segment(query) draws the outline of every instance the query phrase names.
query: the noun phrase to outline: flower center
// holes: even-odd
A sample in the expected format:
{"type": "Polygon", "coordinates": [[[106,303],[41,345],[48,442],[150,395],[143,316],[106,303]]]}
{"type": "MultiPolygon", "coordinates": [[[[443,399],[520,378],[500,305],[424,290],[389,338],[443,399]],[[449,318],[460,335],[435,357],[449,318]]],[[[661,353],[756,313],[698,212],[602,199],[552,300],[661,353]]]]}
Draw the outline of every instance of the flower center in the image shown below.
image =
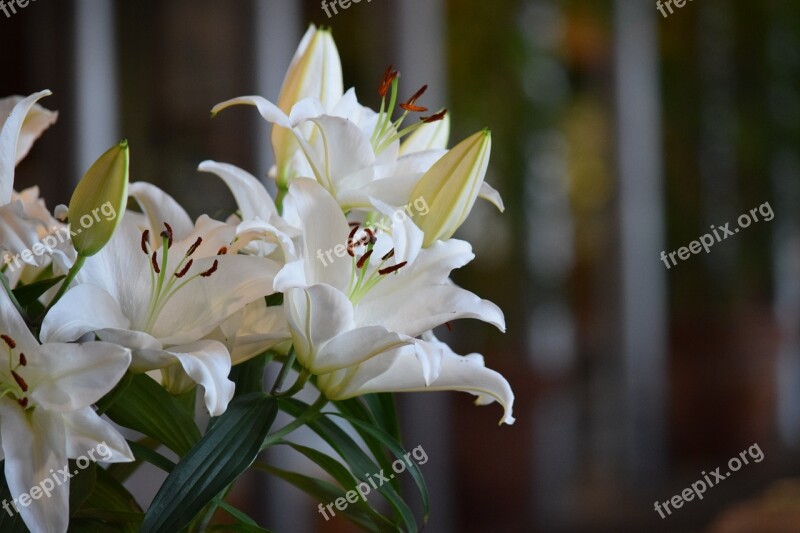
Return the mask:
{"type": "Polygon", "coordinates": [[[417,101],[425,92],[428,86],[424,85],[407,100],[398,106],[405,112],[395,121],[391,121],[397,102],[399,72],[390,65],[386,71],[377,92],[382,98],[378,121],[370,140],[375,153],[377,156],[395,141],[413,132],[424,124],[442,120],[446,114],[446,109],[426,117],[421,117],[420,121],[405,128],[399,129],[409,112],[422,113],[429,111],[427,107],[417,105],[417,101]],[[390,93],[389,106],[386,105],[386,96],[390,93]]]}
{"type": "Polygon", "coordinates": [[[399,270],[406,265],[406,261],[385,267],[387,261],[393,257],[395,253],[393,248],[387,253],[381,257],[379,262],[373,259],[374,246],[377,241],[377,230],[368,227],[362,229],[359,223],[350,223],[351,231],[347,240],[347,252],[352,258],[352,271],[350,283],[349,299],[355,305],[387,275],[399,270]]]}
{"type": "MultiPolygon", "coordinates": [[[[194,262],[193,256],[203,241],[202,237],[198,237],[172,271],[168,270],[169,251],[173,244],[173,231],[169,223],[164,223],[166,229],[160,233],[162,244],[161,248],[155,249],[149,245],[149,230],[145,230],[142,234],[141,243],[142,252],[150,257],[151,294],[143,331],[151,331],[160,313],[171,298],[179,291],[195,280],[212,276],[218,270],[219,262],[216,258],[211,267],[203,271],[196,271],[190,275],[194,262]]],[[[228,248],[223,246],[215,255],[220,256],[227,254],[228,248]]]]}
{"type": "Polygon", "coordinates": [[[7,395],[13,396],[21,407],[27,408],[29,401],[26,395],[29,389],[28,385],[24,379],[19,373],[20,367],[24,367],[28,364],[25,354],[20,351],[16,357],[15,356],[17,345],[16,341],[7,334],[0,334],[0,337],[7,348],[8,364],[8,374],[2,376],[0,380],[0,397],[7,395]],[[14,361],[18,362],[14,366],[14,361]]]}

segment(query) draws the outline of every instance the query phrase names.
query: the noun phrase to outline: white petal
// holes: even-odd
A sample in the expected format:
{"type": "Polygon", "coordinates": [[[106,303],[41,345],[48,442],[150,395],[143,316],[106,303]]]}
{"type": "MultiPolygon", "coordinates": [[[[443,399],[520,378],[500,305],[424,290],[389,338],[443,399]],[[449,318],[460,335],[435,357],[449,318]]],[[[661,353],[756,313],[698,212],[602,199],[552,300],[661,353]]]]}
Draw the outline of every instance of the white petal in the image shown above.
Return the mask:
{"type": "Polygon", "coordinates": [[[74,341],[89,332],[108,328],[126,330],[130,328],[130,320],[124,316],[118,303],[107,291],[90,284],[81,284],[70,289],[48,313],[43,322],[40,334],[40,338],[45,342],[67,342],[74,341]]]}
{"type": "Polygon", "coordinates": [[[435,122],[424,124],[407,137],[401,145],[400,154],[403,155],[426,150],[437,149],[446,149],[449,140],[450,126],[450,116],[448,112],[443,119],[435,122]]]}
{"type": "Polygon", "coordinates": [[[225,101],[216,105],[212,109],[212,116],[229,107],[236,105],[251,105],[256,107],[264,119],[271,123],[287,128],[291,128],[291,123],[288,116],[273,103],[260,96],[244,96],[225,101]]]}
{"type": "Polygon", "coordinates": [[[314,371],[316,363],[315,358],[322,345],[342,333],[354,327],[352,306],[345,295],[331,286],[320,284],[304,289],[290,289],[284,293],[284,306],[286,310],[287,320],[292,333],[298,360],[304,367],[314,371]]]}
{"type": "Polygon", "coordinates": [[[85,456],[95,462],[106,462],[113,463],[134,461],[135,458],[123,436],[108,422],[102,418],[89,406],[76,411],[64,414],[63,418],[66,430],[68,457],[76,459],[81,456],[85,456]],[[87,454],[93,453],[93,458],[87,454]]]}
{"type": "Polygon", "coordinates": [[[504,212],[505,208],[503,201],[498,191],[497,191],[487,183],[485,181],[482,182],[479,194],[479,197],[484,199],[488,201],[497,207],[500,212],[504,212]]]}
{"type": "Polygon", "coordinates": [[[345,187],[341,184],[345,179],[362,170],[371,167],[375,162],[375,155],[368,137],[353,123],[346,119],[338,117],[324,115],[312,119],[319,129],[320,141],[314,144],[314,154],[305,153],[307,157],[314,162],[314,166],[322,173],[323,185],[333,193],[345,187]]]}
{"type": "MultiPolygon", "coordinates": [[[[33,336],[12,302],[7,292],[0,285],[0,329],[2,333],[9,336],[16,342],[18,350],[25,352],[31,352],[37,349],[39,344],[33,336]]],[[[6,347],[3,344],[3,349],[5,354],[6,347]]]]}
{"type": "Polygon", "coordinates": [[[219,341],[205,340],[191,344],[169,348],[167,352],[176,357],[184,370],[193,380],[204,388],[206,406],[211,416],[219,416],[224,412],[233,396],[235,386],[233,382],[228,379],[231,367],[231,360],[227,348],[219,341]]]}
{"type": "Polygon", "coordinates": [[[318,98],[312,96],[303,99],[293,105],[289,117],[292,125],[296,126],[306,121],[320,116],[325,113],[325,108],[318,98]]]}
{"type": "Polygon", "coordinates": [[[313,372],[317,374],[325,373],[352,366],[399,347],[413,344],[413,339],[390,331],[382,326],[369,326],[354,329],[340,334],[324,344],[316,357],[313,372]]]}
{"type": "Polygon", "coordinates": [[[195,229],[190,217],[175,199],[156,186],[145,182],[137,182],[129,185],[129,196],[134,198],[147,216],[150,224],[151,232],[159,233],[164,230],[164,222],[168,223],[172,227],[175,240],[185,239],[195,229]]]}
{"type": "Polygon", "coordinates": [[[95,403],[115,386],[129,367],[131,360],[131,351],[118,345],[102,342],[90,342],[83,344],[70,344],[52,343],[42,345],[37,352],[29,355],[25,374],[34,376],[29,382],[31,399],[38,405],[52,411],[63,412],[73,411],[95,403]]]}
{"type": "MultiPolygon", "coordinates": [[[[47,109],[35,103],[28,113],[22,125],[19,138],[17,144],[16,163],[18,164],[28,153],[35,141],[40,137],[43,132],[56,122],[59,113],[47,109]]],[[[19,95],[0,99],[0,128],[1,128],[13,109],[24,98],[19,95]]]]}
{"type": "Polygon", "coordinates": [[[277,215],[277,210],[275,204],[263,185],[255,177],[243,170],[233,165],[211,161],[204,161],[199,165],[198,170],[213,173],[220,177],[226,184],[233,194],[244,221],[260,218],[265,221],[269,221],[271,217],[277,215]]]}
{"type": "MultiPolygon", "coordinates": [[[[18,160],[18,152],[25,121],[30,111],[40,98],[52,94],[48,89],[33,94],[23,99],[16,104],[0,130],[0,205],[6,204],[10,201],[13,189],[14,181],[15,167],[18,160]]],[[[27,141],[23,138],[23,149],[26,142],[32,142],[32,140],[27,141]]]]}
{"type": "Polygon", "coordinates": [[[66,439],[64,424],[60,414],[51,413],[43,409],[23,410],[12,400],[5,398],[0,401],[0,432],[3,436],[2,443],[5,460],[5,475],[12,497],[19,499],[20,495],[27,493],[34,487],[55,475],[60,484],[52,483],[54,487],[49,496],[42,494],[40,498],[35,500],[31,498],[29,507],[18,504],[19,512],[28,528],[33,531],[48,533],[62,533],[67,531],[69,516],[69,479],[62,482],[61,470],[67,466],[66,439]]]}
{"type": "MultiPolygon", "coordinates": [[[[403,392],[457,390],[471,393],[478,396],[478,403],[483,404],[495,400],[501,403],[505,410],[502,422],[513,425],[514,419],[512,415],[514,396],[506,379],[500,374],[484,367],[482,358],[477,354],[462,356],[456,354],[442,343],[435,343],[442,352],[441,368],[437,378],[428,385],[420,362],[413,350],[400,349],[389,354],[373,358],[360,365],[355,371],[335,373],[318,377],[318,383],[321,389],[330,399],[343,399],[364,394],[378,392],[403,392]]],[[[426,343],[418,339],[418,343],[426,343]]]]}

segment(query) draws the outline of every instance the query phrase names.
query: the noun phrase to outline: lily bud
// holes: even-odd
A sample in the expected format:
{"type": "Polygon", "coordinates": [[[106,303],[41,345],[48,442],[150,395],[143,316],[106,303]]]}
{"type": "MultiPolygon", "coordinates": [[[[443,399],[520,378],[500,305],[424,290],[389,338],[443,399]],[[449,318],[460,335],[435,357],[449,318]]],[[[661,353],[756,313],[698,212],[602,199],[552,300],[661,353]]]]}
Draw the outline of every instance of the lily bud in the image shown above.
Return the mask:
{"type": "MultiPolygon", "coordinates": [[[[341,98],[343,94],[342,68],[340,58],[330,30],[317,28],[311,25],[300,43],[284,79],[277,106],[288,115],[295,103],[311,96],[319,99],[325,109],[331,109],[341,98]]],[[[288,184],[291,159],[299,147],[293,133],[287,129],[279,127],[273,127],[271,140],[276,159],[278,185],[284,189],[288,184]]]]}
{"type": "Polygon", "coordinates": [[[127,140],[123,140],[103,154],[88,170],[74,191],[69,204],[69,217],[71,226],[72,242],[79,255],[83,257],[89,257],[100,251],[110,239],[119,222],[122,218],[127,204],[129,175],[129,152],[127,140]]]}
{"type": "Polygon", "coordinates": [[[484,129],[461,142],[440,159],[424,174],[411,193],[411,198],[424,198],[430,207],[427,215],[421,215],[414,221],[425,234],[423,247],[428,247],[436,241],[449,239],[466,219],[481,191],[489,161],[491,149],[491,134],[488,129],[484,129]]]}

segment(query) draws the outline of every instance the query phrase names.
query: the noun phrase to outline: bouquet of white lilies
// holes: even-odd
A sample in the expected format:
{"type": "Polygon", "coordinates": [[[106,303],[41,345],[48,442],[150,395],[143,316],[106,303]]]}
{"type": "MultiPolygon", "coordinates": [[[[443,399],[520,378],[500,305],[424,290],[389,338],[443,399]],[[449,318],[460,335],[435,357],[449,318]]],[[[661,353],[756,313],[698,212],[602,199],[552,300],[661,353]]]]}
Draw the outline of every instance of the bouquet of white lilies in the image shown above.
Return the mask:
{"type": "MultiPolygon", "coordinates": [[[[14,191],[15,167],[58,116],[38,103],[49,91],[0,100],[0,248],[3,260],[0,295],[0,440],[4,470],[0,531],[62,532],[67,531],[267,531],[224,500],[238,478],[252,467],[292,483],[322,502],[348,500],[342,514],[367,531],[417,531],[421,526],[400,492],[399,478],[373,487],[389,505],[350,496],[353,488],[407,454],[400,442],[393,392],[456,390],[476,394],[478,405],[498,401],[504,410],[501,422],[512,423],[513,392],[502,375],[485,367],[481,354],[457,355],[432,332],[458,318],[476,318],[504,330],[502,310],[450,281],[449,273],[474,259],[470,244],[452,238],[480,195],[503,209],[499,195],[484,182],[491,146],[489,130],[480,131],[448,150],[449,120],[446,111],[430,112],[419,103],[425,88],[398,104],[398,73],[389,68],[378,88],[383,101],[378,113],[359,104],[353,89],[343,92],[341,64],[330,32],[311,27],[301,41],[276,104],[257,96],[240,97],[214,106],[213,115],[235,104],[253,105],[272,126],[277,199],[252,174],[228,164],[205,160],[198,169],[217,175],[230,189],[239,209],[224,221],[204,215],[193,221],[177,201],[152,184],[129,181],[129,149],[125,140],[110,149],[86,172],[67,205],[48,212],[36,188],[14,191]],[[124,486],[127,478],[144,461],[169,473],[148,510],[142,509],[124,486]],[[276,445],[288,446],[320,466],[320,480],[256,461],[259,451],[276,445]],[[308,425],[333,452],[292,443],[291,431],[308,425]],[[194,414],[198,385],[210,420],[203,432],[194,414]],[[293,396],[302,390],[317,390],[319,399],[310,405],[293,396]],[[278,410],[291,416],[287,426],[272,428],[278,410]],[[269,365],[279,368],[274,384],[263,387],[269,365]],[[226,512],[226,525],[213,525],[226,512]]],[[[418,466],[408,462],[408,468],[428,515],[427,491],[418,466]]]]}

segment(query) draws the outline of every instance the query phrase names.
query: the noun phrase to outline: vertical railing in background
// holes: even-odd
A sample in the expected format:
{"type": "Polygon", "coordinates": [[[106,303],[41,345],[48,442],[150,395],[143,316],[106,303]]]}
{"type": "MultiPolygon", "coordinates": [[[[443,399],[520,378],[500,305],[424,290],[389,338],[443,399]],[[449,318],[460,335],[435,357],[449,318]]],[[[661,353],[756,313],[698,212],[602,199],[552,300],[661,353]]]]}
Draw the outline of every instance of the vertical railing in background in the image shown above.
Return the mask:
{"type": "Polygon", "coordinates": [[[77,180],[103,152],[117,142],[119,117],[117,72],[116,37],[114,15],[114,3],[106,0],[75,0],[74,51],[76,107],[74,111],[75,120],[76,170],[73,174],[77,180]]]}
{"type": "MultiPolygon", "coordinates": [[[[284,75],[302,34],[302,2],[288,2],[273,0],[254,0],[253,26],[255,49],[253,70],[255,77],[256,93],[272,101],[277,101],[284,75]]],[[[252,516],[260,523],[267,524],[276,531],[312,531],[315,518],[313,507],[307,506],[308,498],[300,492],[274,477],[262,476],[258,481],[266,490],[255,490],[250,496],[250,503],[253,507],[252,516]]],[[[253,149],[256,154],[257,167],[255,175],[264,181],[274,194],[274,180],[264,178],[274,162],[270,139],[271,127],[259,117],[253,149]]],[[[270,456],[269,461],[291,471],[303,468],[297,462],[299,456],[287,447],[275,447],[266,452],[270,456]]],[[[287,423],[287,419],[282,414],[276,422],[275,428],[287,423]]],[[[265,384],[270,386],[276,375],[267,373],[265,384]]],[[[299,433],[308,434],[298,431],[292,437],[296,441],[299,433]]],[[[302,443],[314,446],[306,441],[302,443]]]]}
{"type": "MultiPolygon", "coordinates": [[[[445,6],[443,0],[404,0],[396,3],[398,24],[395,39],[399,55],[398,68],[402,74],[401,83],[405,94],[427,83],[429,88],[425,95],[425,105],[432,109],[445,107],[447,99],[447,71],[445,44],[446,33],[445,6]]],[[[408,449],[421,444],[432,459],[425,467],[425,474],[430,492],[430,500],[435,503],[436,512],[432,514],[426,529],[446,533],[453,530],[455,506],[457,502],[453,501],[453,471],[451,447],[452,432],[449,423],[452,413],[450,395],[440,393],[404,395],[400,406],[404,414],[404,443],[408,449]]]]}
{"type": "Polygon", "coordinates": [[[789,23],[789,7],[774,3],[771,7],[767,52],[769,79],[769,104],[774,139],[771,169],[771,181],[774,191],[770,205],[776,214],[773,224],[772,252],[773,256],[774,297],[773,310],[781,334],[776,366],[776,381],[777,385],[776,412],[779,434],[784,445],[794,448],[800,447],[800,216],[796,208],[800,203],[800,155],[796,147],[800,132],[796,114],[786,111],[800,109],[800,94],[796,84],[800,71],[795,52],[800,49],[800,40],[796,27],[789,23]],[[786,61],[787,51],[794,51],[794,60],[786,61]]]}
{"type": "Polygon", "coordinates": [[[626,440],[625,461],[634,482],[655,482],[662,473],[665,465],[665,405],[667,373],[667,310],[666,271],[658,256],[665,247],[661,128],[659,102],[659,80],[656,11],[651,3],[616,0],[614,16],[615,52],[615,93],[618,134],[619,206],[621,270],[622,354],[625,365],[625,436],[626,440]]]}

